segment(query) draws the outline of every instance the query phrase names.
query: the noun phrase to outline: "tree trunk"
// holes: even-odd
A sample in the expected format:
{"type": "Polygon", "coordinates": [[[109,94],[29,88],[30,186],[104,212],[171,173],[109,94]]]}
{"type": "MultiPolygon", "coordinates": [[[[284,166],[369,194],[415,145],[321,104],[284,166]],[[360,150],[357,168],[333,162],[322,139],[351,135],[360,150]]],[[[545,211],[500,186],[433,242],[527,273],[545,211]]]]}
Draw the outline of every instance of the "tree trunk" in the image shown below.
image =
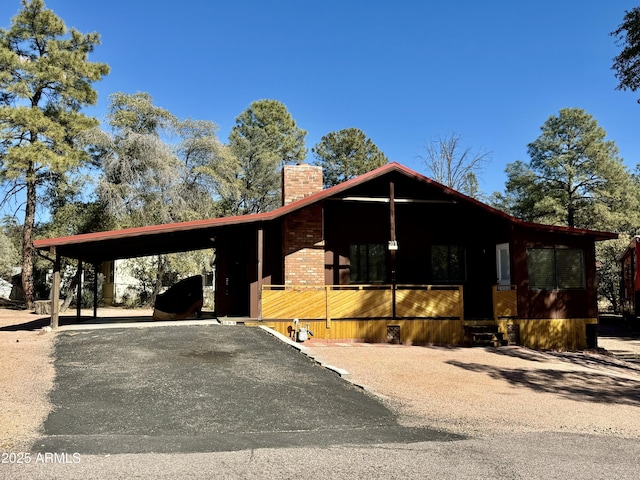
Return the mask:
{"type": "MultiPolygon", "coordinates": [[[[60,309],[61,312],[66,312],[69,307],[71,303],[78,285],[80,272],[78,271],[81,265],[82,264],[78,263],[78,267],[76,273],[72,278],[70,283],[68,287],[61,291],[61,295],[65,297],[65,299],[62,303],[60,309]]],[[[81,298],[79,298],[75,301],[81,302],[81,298]]]]}
{"type": "Polygon", "coordinates": [[[162,285],[162,279],[164,275],[166,269],[167,263],[167,259],[165,255],[158,255],[157,259],[158,263],[157,262],[156,280],[154,284],[151,296],[148,303],[149,308],[155,305],[156,298],[160,292],[162,285]]]}
{"type": "Polygon", "coordinates": [[[26,181],[27,190],[26,193],[26,200],[25,215],[23,233],[22,258],[22,284],[27,308],[32,309],[34,305],[33,257],[34,250],[33,245],[33,233],[35,220],[36,200],[37,202],[36,191],[36,184],[34,168],[31,161],[27,170],[26,181]]]}
{"type": "Polygon", "coordinates": [[[568,207],[567,224],[568,227],[574,228],[575,226],[575,209],[571,203],[568,207]]]}
{"type": "Polygon", "coordinates": [[[608,297],[612,307],[613,313],[617,314],[621,313],[620,310],[619,296],[618,285],[610,281],[608,287],[609,293],[608,297]]]}

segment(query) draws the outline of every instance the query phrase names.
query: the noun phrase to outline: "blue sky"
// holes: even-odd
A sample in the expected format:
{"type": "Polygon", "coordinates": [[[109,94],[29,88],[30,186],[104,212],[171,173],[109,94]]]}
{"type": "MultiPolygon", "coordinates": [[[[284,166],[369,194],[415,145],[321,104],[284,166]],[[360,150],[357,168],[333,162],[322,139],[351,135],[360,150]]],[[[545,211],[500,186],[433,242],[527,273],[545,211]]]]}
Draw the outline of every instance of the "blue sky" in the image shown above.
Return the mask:
{"type": "MultiPolygon", "coordinates": [[[[460,135],[464,146],[491,153],[481,178],[481,189],[487,193],[504,190],[506,164],[518,160],[528,161],[526,145],[536,138],[544,121],[564,107],[578,107],[590,112],[616,143],[629,169],[640,163],[640,106],[636,101],[640,93],[615,91],[617,82],[611,69],[612,59],[620,50],[609,33],[621,23],[625,11],[639,5],[633,0],[538,0],[534,2],[451,0],[447,2],[396,0],[392,1],[189,0],[166,2],[147,0],[44,0],[71,28],[101,33],[102,42],[90,59],[109,63],[112,72],[95,86],[99,93],[99,104],[87,112],[102,119],[112,92],[150,92],[155,103],[181,118],[214,120],[220,127],[219,138],[225,142],[237,116],[253,101],[266,98],[283,101],[300,127],[307,130],[308,161],[312,161],[311,148],[327,133],[349,127],[361,128],[389,158],[425,174],[420,155],[426,142],[452,132],[460,135]]],[[[19,0],[0,1],[0,26],[6,28],[21,6],[19,0]]]]}

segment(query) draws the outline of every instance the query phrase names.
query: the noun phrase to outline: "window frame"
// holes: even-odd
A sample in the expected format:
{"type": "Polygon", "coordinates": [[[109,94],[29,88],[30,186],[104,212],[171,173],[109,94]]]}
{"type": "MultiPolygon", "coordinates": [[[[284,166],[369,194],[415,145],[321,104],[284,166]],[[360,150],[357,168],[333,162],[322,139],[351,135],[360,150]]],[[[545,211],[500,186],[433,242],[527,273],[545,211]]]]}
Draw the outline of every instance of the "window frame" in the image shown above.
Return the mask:
{"type": "Polygon", "coordinates": [[[547,291],[575,291],[586,290],[587,285],[586,278],[585,257],[583,248],[554,247],[530,247],[526,249],[527,259],[528,290],[547,291]],[[577,264],[573,262],[566,263],[570,255],[579,254],[579,260],[577,264]],[[543,262],[549,263],[544,266],[543,262]]]}

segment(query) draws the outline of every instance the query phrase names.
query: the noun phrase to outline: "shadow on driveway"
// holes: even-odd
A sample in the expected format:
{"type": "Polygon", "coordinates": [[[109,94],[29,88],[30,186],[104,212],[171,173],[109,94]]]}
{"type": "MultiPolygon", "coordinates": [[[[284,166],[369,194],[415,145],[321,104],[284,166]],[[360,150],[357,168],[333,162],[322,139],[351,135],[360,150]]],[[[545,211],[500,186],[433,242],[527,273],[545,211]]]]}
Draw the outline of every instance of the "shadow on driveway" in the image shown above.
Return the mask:
{"type": "Polygon", "coordinates": [[[55,357],[56,382],[51,397],[54,408],[45,423],[43,436],[34,443],[33,450],[37,452],[76,452],[84,454],[195,452],[229,451],[256,448],[350,444],[401,443],[435,440],[456,440],[462,437],[432,430],[398,426],[394,415],[376,399],[257,328],[212,325],[75,331],[60,332],[56,338],[55,357]]]}

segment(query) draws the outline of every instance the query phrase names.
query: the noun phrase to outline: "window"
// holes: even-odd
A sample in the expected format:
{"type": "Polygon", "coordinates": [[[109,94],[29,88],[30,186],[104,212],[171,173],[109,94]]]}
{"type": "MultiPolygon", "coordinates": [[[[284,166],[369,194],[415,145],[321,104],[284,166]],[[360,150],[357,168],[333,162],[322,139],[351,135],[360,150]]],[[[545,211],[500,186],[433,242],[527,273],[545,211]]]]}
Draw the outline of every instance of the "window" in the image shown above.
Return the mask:
{"type": "Polygon", "coordinates": [[[564,289],[585,289],[585,280],[583,251],[576,249],[544,248],[532,248],[527,250],[527,260],[529,276],[529,289],[551,290],[564,289]]]}
{"type": "Polygon", "coordinates": [[[498,276],[497,280],[499,285],[507,286],[511,284],[511,276],[509,247],[509,243],[505,243],[496,245],[496,271],[498,276]]]}
{"type": "Polygon", "coordinates": [[[385,245],[381,244],[363,244],[359,245],[350,245],[350,282],[355,284],[384,283],[388,280],[386,270],[387,258],[385,245]]]}
{"type": "Polygon", "coordinates": [[[433,245],[431,249],[431,255],[432,277],[433,281],[437,283],[459,283],[466,280],[466,252],[464,246],[452,245],[433,245]]]}

